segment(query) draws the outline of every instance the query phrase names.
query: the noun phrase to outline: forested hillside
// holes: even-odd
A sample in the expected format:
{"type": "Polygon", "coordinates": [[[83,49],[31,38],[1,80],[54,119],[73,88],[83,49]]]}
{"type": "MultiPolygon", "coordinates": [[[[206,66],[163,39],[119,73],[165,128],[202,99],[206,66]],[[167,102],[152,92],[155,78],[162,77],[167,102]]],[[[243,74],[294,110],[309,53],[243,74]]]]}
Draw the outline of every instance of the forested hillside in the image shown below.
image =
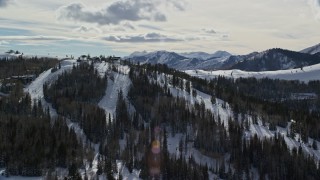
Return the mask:
{"type": "MultiPolygon", "coordinates": [[[[300,92],[303,90],[296,87],[309,87],[309,91],[316,92],[317,82],[310,82],[310,86],[297,82],[285,82],[274,81],[267,79],[261,81],[241,79],[237,81],[229,79],[218,78],[209,82],[191,77],[160,65],[158,66],[145,66],[138,71],[140,83],[137,87],[142,87],[138,92],[144,96],[133,96],[134,104],[141,108],[137,101],[145,102],[141,114],[149,115],[146,118],[162,124],[173,133],[186,133],[186,141],[181,143],[185,145],[192,141],[194,147],[210,157],[224,157],[227,153],[231,157],[225,162],[223,161],[211,171],[218,173],[221,178],[234,178],[239,179],[243,176],[247,178],[252,178],[251,169],[253,167],[257,169],[261,179],[265,175],[272,179],[298,179],[305,177],[316,178],[319,174],[315,161],[310,157],[304,156],[301,148],[290,151],[282,135],[275,132],[275,136],[270,139],[260,139],[254,136],[248,140],[244,139],[244,134],[250,123],[258,123],[256,122],[250,122],[244,118],[239,118],[239,115],[250,114],[264,118],[264,123],[268,123],[270,129],[275,128],[274,121],[279,125],[286,126],[290,119],[295,117],[301,126],[292,128],[292,134],[299,130],[304,135],[301,137],[309,137],[311,133],[306,135],[303,127],[310,127],[310,123],[315,121],[306,121],[298,118],[305,116],[311,118],[313,113],[297,114],[293,114],[309,108],[305,104],[296,106],[290,104],[290,99],[287,99],[289,102],[277,101],[277,97],[269,99],[257,94],[252,93],[254,90],[264,92],[272,87],[276,91],[280,91],[276,87],[281,85],[281,90],[290,89],[295,92],[300,92]],[[150,85],[149,78],[143,77],[143,72],[156,80],[151,82],[156,82],[157,76],[164,72],[173,76],[168,76],[168,84],[178,88],[184,89],[190,93],[190,84],[207,93],[225,100],[231,103],[234,114],[233,120],[229,120],[227,129],[225,129],[219,118],[217,119],[206,109],[204,104],[194,104],[194,110],[189,107],[186,111],[180,110],[178,102],[175,102],[173,107],[162,94],[166,94],[171,97],[166,85],[157,92],[157,88],[151,88],[155,86],[150,85]],[[260,90],[247,88],[241,86],[242,83],[246,84],[246,81],[253,81],[247,84],[260,88],[260,90]],[[231,165],[235,171],[224,167],[225,163],[231,165]],[[155,97],[154,100],[143,99],[150,95],[155,97]],[[262,87],[262,83],[269,84],[270,87],[262,87]],[[283,113],[281,109],[287,109],[288,114],[283,113]],[[314,176],[307,173],[308,171],[315,172],[314,176]],[[306,167],[306,169],[297,171],[298,168],[306,167]],[[288,118],[280,118],[279,116],[284,117],[286,114],[288,118]],[[141,84],[141,82],[147,82],[147,84],[141,84]],[[232,87],[233,82],[236,87],[232,87]],[[162,112],[157,114],[157,110],[162,112]],[[275,169],[274,164],[278,165],[275,169]],[[188,80],[181,79],[183,77],[188,80]],[[155,106],[155,110],[151,109],[155,106]],[[169,112],[176,112],[172,114],[169,112]]],[[[188,102],[182,102],[183,106],[188,106],[188,102]]],[[[299,105],[300,101],[295,101],[291,103],[298,103],[299,105]]],[[[316,135],[320,130],[314,130],[316,135]]],[[[284,94],[291,94],[287,90],[284,94]]],[[[213,104],[216,100],[212,99],[213,104]]],[[[183,148],[179,151],[184,152],[183,148]]]]}
{"type": "Polygon", "coordinates": [[[30,96],[23,94],[21,86],[17,86],[11,93],[9,97],[1,99],[0,112],[1,119],[0,122],[0,166],[5,167],[7,175],[39,176],[43,174],[43,169],[51,169],[57,167],[67,167],[73,163],[79,165],[83,164],[78,157],[83,157],[83,150],[76,137],[74,131],[68,129],[65,122],[65,119],[59,117],[52,125],[50,122],[50,117],[48,113],[42,110],[41,103],[36,101],[32,107],[30,96]]]}
{"type": "Polygon", "coordinates": [[[57,59],[51,58],[42,58],[34,57],[28,58],[20,57],[16,59],[0,59],[0,77],[1,79],[6,78],[13,76],[33,75],[38,75],[44,71],[56,65],[57,65],[58,61],[57,59]]]}
{"type": "Polygon", "coordinates": [[[54,64],[52,69],[47,69],[29,84],[24,85],[18,80],[0,99],[0,171],[4,176],[40,176],[48,178],[69,179],[120,179],[124,178],[159,179],[280,179],[318,179],[320,172],[318,165],[320,159],[319,142],[320,138],[319,107],[320,81],[303,82],[248,78],[230,79],[223,77],[207,80],[192,77],[182,72],[169,68],[165,65],[137,65],[124,61],[114,61],[107,58],[103,58],[98,61],[83,61],[67,60],[54,64]]]}
{"type": "Polygon", "coordinates": [[[57,80],[52,84],[44,84],[44,95],[46,100],[52,104],[59,114],[70,119],[78,123],[83,129],[86,134],[91,141],[96,143],[100,142],[104,139],[106,132],[106,116],[103,110],[95,105],[98,101],[104,94],[105,89],[107,84],[107,78],[100,78],[97,71],[94,68],[93,64],[82,63],[78,65],[73,66],[71,73],[66,72],[59,76],[57,80]]]}
{"type": "MultiPolygon", "coordinates": [[[[23,80],[16,79],[11,85],[9,90],[6,88],[1,88],[9,91],[8,95],[0,96],[0,168],[6,169],[2,175],[9,176],[21,175],[22,176],[42,176],[49,170],[48,172],[57,167],[67,168],[72,165],[78,167],[83,164],[82,160],[85,155],[82,145],[79,143],[73,130],[68,128],[63,117],[59,117],[55,120],[51,119],[48,109],[43,109],[41,101],[31,99],[30,95],[23,92],[23,80]]],[[[22,75],[27,72],[39,74],[42,71],[57,64],[57,60],[17,59],[18,60],[2,61],[1,71],[4,77],[7,77],[8,73],[11,75],[22,75]],[[11,68],[19,68],[25,69],[19,72],[8,70],[11,68]]],[[[6,87],[8,84],[2,84],[2,87],[6,87]]],[[[6,81],[11,80],[6,78],[6,81]]]]}

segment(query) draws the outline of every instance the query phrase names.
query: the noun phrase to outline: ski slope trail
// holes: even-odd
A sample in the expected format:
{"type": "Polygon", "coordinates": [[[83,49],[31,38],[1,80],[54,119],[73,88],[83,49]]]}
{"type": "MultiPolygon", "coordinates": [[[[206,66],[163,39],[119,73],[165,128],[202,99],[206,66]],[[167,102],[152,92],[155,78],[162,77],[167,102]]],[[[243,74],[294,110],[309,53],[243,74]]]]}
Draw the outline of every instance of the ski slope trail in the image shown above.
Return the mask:
{"type": "Polygon", "coordinates": [[[61,62],[61,68],[54,72],[50,72],[52,71],[52,68],[42,73],[29,85],[23,90],[31,95],[31,99],[36,100],[40,100],[44,108],[49,108],[50,114],[52,117],[56,117],[57,115],[56,111],[55,111],[50,103],[46,102],[44,98],[43,85],[46,83],[51,83],[56,80],[59,76],[61,74],[66,71],[67,71],[71,70],[75,62],[77,61],[73,60],[66,60],[61,62]]]}
{"type": "MultiPolygon", "coordinates": [[[[44,109],[50,108],[49,109],[50,115],[53,121],[54,120],[56,119],[58,114],[56,110],[52,107],[51,103],[47,102],[44,97],[43,86],[46,83],[51,83],[58,79],[59,75],[61,75],[63,72],[70,71],[76,62],[75,60],[68,60],[61,62],[61,69],[58,70],[54,72],[51,72],[51,69],[48,70],[39,75],[31,84],[24,89],[24,91],[30,94],[32,100],[40,100],[44,109]]],[[[66,118],[66,122],[68,127],[74,129],[75,132],[79,140],[81,139],[84,144],[87,139],[85,134],[79,124],[77,123],[72,122],[70,119],[66,118]]]]}
{"type": "MultiPolygon", "coordinates": [[[[53,108],[51,104],[46,101],[44,97],[43,86],[46,83],[51,83],[58,79],[59,75],[60,75],[64,72],[69,71],[71,71],[73,66],[77,62],[74,60],[66,60],[62,62],[61,63],[61,68],[54,72],[51,72],[51,69],[48,70],[42,73],[28,86],[23,90],[31,95],[31,99],[36,100],[40,100],[44,109],[49,108],[50,114],[53,120],[58,116],[56,109],[53,108]]],[[[86,140],[85,135],[82,129],[78,124],[79,123],[73,123],[70,119],[66,118],[66,120],[68,127],[74,129],[74,130],[80,140],[80,138],[84,141],[86,140]]]]}
{"type": "Polygon", "coordinates": [[[128,73],[130,69],[128,66],[121,66],[121,64],[118,68],[118,72],[108,72],[108,65],[103,65],[103,63],[101,63],[101,64],[97,66],[97,69],[100,75],[100,76],[104,76],[104,74],[108,73],[108,83],[107,88],[104,95],[98,104],[99,107],[105,110],[106,116],[107,120],[108,119],[110,114],[112,119],[114,119],[118,97],[119,92],[122,91],[125,99],[127,102],[129,111],[131,112],[133,111],[133,107],[129,102],[127,98],[127,95],[130,87],[132,83],[128,75],[128,73]]]}
{"type": "Polygon", "coordinates": [[[29,93],[32,99],[40,99],[44,98],[43,89],[43,85],[46,83],[51,83],[56,80],[59,76],[59,75],[68,70],[71,70],[73,66],[74,62],[75,63],[77,62],[72,60],[67,60],[62,62],[61,63],[61,68],[54,72],[50,72],[52,71],[52,68],[42,73],[28,86],[23,90],[26,90],[24,91],[29,93]]]}
{"type": "Polygon", "coordinates": [[[120,91],[120,89],[123,93],[125,99],[126,98],[127,100],[127,95],[131,84],[131,80],[129,79],[128,75],[117,73],[113,73],[114,75],[114,80],[108,78],[108,85],[106,90],[105,95],[100,101],[98,104],[98,106],[105,110],[108,119],[109,113],[113,119],[114,117],[117,103],[118,99],[118,94],[120,91]]]}
{"type": "MultiPolygon", "coordinates": [[[[72,68],[77,62],[74,60],[66,60],[61,62],[61,68],[54,72],[51,72],[52,68],[42,73],[28,86],[23,90],[31,95],[31,99],[36,100],[40,100],[44,109],[49,108],[50,115],[53,121],[57,118],[58,114],[56,110],[52,107],[51,103],[49,103],[45,100],[43,90],[43,85],[46,83],[51,83],[58,79],[59,75],[61,75],[63,72],[70,71],[72,68]]],[[[95,152],[95,156],[92,163],[92,167],[89,166],[89,161],[85,167],[85,171],[80,171],[83,178],[86,171],[88,178],[93,178],[96,176],[99,150],[98,149],[99,145],[97,144],[91,143],[93,146],[95,152]]],[[[73,123],[70,119],[66,118],[66,123],[69,129],[73,129],[76,134],[79,141],[84,145],[89,141],[87,137],[83,130],[79,125],[78,123],[73,123]]]]}

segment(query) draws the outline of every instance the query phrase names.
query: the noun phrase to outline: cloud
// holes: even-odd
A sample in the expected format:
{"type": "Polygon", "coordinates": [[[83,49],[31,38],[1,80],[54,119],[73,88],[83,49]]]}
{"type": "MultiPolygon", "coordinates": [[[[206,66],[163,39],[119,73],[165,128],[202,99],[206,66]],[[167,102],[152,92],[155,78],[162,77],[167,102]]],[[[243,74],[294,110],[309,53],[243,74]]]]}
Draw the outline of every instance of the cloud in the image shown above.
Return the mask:
{"type": "MultiPolygon", "coordinates": [[[[130,23],[128,22],[124,22],[126,23],[122,23],[118,25],[112,26],[110,27],[108,31],[115,31],[117,32],[122,31],[124,32],[132,30],[130,31],[132,31],[136,30],[135,26],[134,26],[130,23]]],[[[105,32],[107,32],[106,30],[105,32]]]]}
{"type": "Polygon", "coordinates": [[[26,29],[12,28],[4,27],[0,27],[0,35],[3,36],[8,36],[23,35],[33,35],[32,31],[26,29]]]}
{"type": "Polygon", "coordinates": [[[99,33],[103,32],[99,29],[94,27],[81,26],[73,30],[76,32],[85,33],[99,33]]]}
{"type": "Polygon", "coordinates": [[[127,22],[123,24],[123,27],[128,29],[135,30],[135,27],[131,24],[128,22],[127,22]]]}
{"type": "Polygon", "coordinates": [[[229,35],[225,34],[221,36],[221,38],[226,39],[230,38],[229,37],[229,35]]]}
{"type": "Polygon", "coordinates": [[[186,9],[187,3],[186,1],[182,0],[167,0],[167,4],[174,6],[175,8],[181,11],[184,11],[186,9]]]}
{"type": "Polygon", "coordinates": [[[164,30],[159,27],[149,25],[145,24],[139,24],[141,25],[137,25],[140,27],[153,30],[162,31],[164,30]]]}
{"type": "Polygon", "coordinates": [[[170,37],[157,33],[148,33],[144,35],[126,36],[109,36],[102,38],[107,41],[108,41],[124,43],[143,43],[162,42],[175,42],[184,41],[184,40],[180,38],[170,37]]]}
{"type": "Polygon", "coordinates": [[[287,39],[287,40],[298,39],[298,37],[302,37],[300,36],[294,35],[289,33],[283,32],[276,32],[278,33],[273,33],[274,36],[278,38],[287,39]]]}
{"type": "Polygon", "coordinates": [[[57,18],[60,20],[68,20],[80,22],[92,23],[96,23],[100,25],[118,24],[124,21],[138,21],[142,20],[155,21],[166,21],[166,16],[159,10],[157,5],[153,1],[147,0],[127,0],[125,1],[119,1],[115,2],[104,8],[94,10],[90,9],[81,3],[73,3],[62,7],[58,9],[57,14],[57,18]]]}
{"type": "Polygon", "coordinates": [[[4,7],[8,5],[10,0],[0,0],[0,7],[4,7]]]}
{"type": "Polygon", "coordinates": [[[211,29],[202,29],[202,31],[208,34],[216,34],[217,32],[215,30],[211,29]]]}
{"type": "Polygon", "coordinates": [[[68,40],[70,39],[66,37],[54,36],[0,36],[0,41],[55,41],[64,40],[68,40]]]}
{"type": "Polygon", "coordinates": [[[320,0],[308,0],[308,3],[312,11],[312,12],[314,15],[315,20],[320,21],[320,0]]]}

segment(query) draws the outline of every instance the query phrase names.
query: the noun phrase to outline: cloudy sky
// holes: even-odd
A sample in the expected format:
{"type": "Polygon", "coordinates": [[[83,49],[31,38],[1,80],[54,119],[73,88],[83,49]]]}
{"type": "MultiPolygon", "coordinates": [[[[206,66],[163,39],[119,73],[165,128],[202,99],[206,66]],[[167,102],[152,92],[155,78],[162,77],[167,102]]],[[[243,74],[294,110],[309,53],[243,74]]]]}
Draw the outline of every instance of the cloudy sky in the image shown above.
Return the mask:
{"type": "Polygon", "coordinates": [[[235,54],[244,54],[254,51],[261,51],[275,47],[297,50],[320,43],[320,0],[179,0],[0,0],[0,52],[4,52],[10,49],[19,50],[27,54],[74,55],[87,54],[98,55],[103,54],[107,55],[112,54],[122,56],[127,55],[134,51],[148,50],[146,51],[163,50],[182,52],[202,51],[211,53],[218,50],[225,50],[235,54]]]}

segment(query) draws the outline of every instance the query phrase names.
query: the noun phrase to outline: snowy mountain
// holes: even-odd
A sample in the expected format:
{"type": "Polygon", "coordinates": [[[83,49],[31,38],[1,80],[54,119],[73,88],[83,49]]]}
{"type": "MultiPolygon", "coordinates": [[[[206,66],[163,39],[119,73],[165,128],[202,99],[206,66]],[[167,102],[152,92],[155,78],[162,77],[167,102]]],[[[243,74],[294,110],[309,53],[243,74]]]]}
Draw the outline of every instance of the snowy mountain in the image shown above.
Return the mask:
{"type": "Polygon", "coordinates": [[[130,58],[130,60],[135,62],[145,64],[143,63],[158,64],[156,63],[162,64],[173,65],[179,61],[186,59],[186,57],[185,57],[173,52],[163,51],[157,51],[148,53],[144,52],[136,52],[132,53],[129,57],[126,58],[130,58]]]}
{"type": "MultiPolygon", "coordinates": [[[[205,70],[213,70],[224,69],[228,69],[230,68],[237,63],[246,59],[250,58],[258,53],[256,52],[245,55],[236,55],[226,56],[223,60],[219,61],[215,61],[218,63],[213,64],[213,63],[209,66],[203,69],[205,70]]],[[[213,57],[209,59],[208,60],[208,61],[213,60],[217,60],[217,58],[213,57]]]]}
{"type": "Polygon", "coordinates": [[[255,52],[245,55],[232,55],[225,51],[218,51],[212,54],[204,52],[193,52],[179,53],[164,51],[147,52],[145,51],[132,53],[128,58],[133,62],[142,64],[146,63],[155,64],[159,63],[168,65],[168,67],[180,70],[193,70],[197,69],[210,70],[218,70],[237,69],[247,71],[272,71],[299,68],[320,63],[320,44],[316,45],[299,52],[276,48],[271,49],[261,52],[255,52]]]}
{"type": "Polygon", "coordinates": [[[169,66],[167,67],[174,68],[179,70],[200,69],[206,69],[215,65],[221,63],[227,59],[231,54],[227,52],[223,51],[218,51],[212,54],[210,54],[203,52],[199,52],[183,53],[179,54],[174,52],[162,51],[157,51],[148,53],[144,51],[142,52],[135,52],[133,53],[129,56],[127,58],[136,63],[144,64],[145,63],[155,64],[159,63],[160,64],[165,64],[169,66]]]}
{"type": "MultiPolygon", "coordinates": [[[[92,179],[107,179],[107,176],[126,179],[147,179],[151,176],[157,177],[166,170],[161,169],[154,174],[142,172],[150,167],[145,162],[146,158],[149,164],[156,164],[160,167],[158,161],[163,154],[164,163],[160,165],[170,170],[167,176],[182,179],[189,177],[193,179],[214,179],[227,177],[227,174],[216,173],[220,169],[233,167],[240,172],[244,171],[235,164],[244,159],[245,166],[256,168],[248,170],[254,179],[259,179],[261,173],[273,174],[275,170],[269,168],[267,173],[255,164],[258,160],[250,161],[250,152],[255,153],[259,158],[270,157],[263,160],[270,167],[275,163],[288,162],[282,159],[283,155],[291,159],[288,164],[283,164],[278,168],[290,168],[290,172],[296,172],[297,167],[291,166],[290,162],[305,167],[315,167],[306,173],[312,174],[317,171],[315,162],[320,161],[320,141],[314,138],[319,129],[319,124],[313,125],[319,117],[318,113],[310,114],[306,105],[313,107],[314,98],[318,100],[319,82],[300,84],[296,82],[291,83],[262,79],[258,81],[249,78],[237,81],[214,77],[223,76],[235,78],[250,77],[307,81],[320,79],[320,64],[295,69],[263,72],[252,72],[237,70],[223,70],[215,71],[189,70],[184,72],[199,78],[212,79],[212,83],[208,83],[171,69],[151,67],[147,72],[144,66],[123,65],[118,61],[97,61],[90,66],[86,63],[78,62],[73,59],[60,60],[59,68],[47,69],[28,85],[24,86],[24,92],[30,94],[30,99],[38,100],[40,106],[48,111],[46,121],[37,121],[45,123],[49,130],[50,123],[63,122],[65,127],[50,131],[44,137],[49,138],[53,135],[58,138],[48,142],[48,146],[65,150],[81,160],[81,164],[68,167],[53,166],[55,174],[59,180],[71,175],[74,168],[78,177],[92,179]],[[307,103],[294,102],[290,103],[278,101],[283,107],[294,108],[293,111],[310,121],[300,120],[297,114],[285,119],[276,117],[286,117],[286,111],[278,110],[272,99],[265,99],[269,93],[273,96],[280,93],[280,97],[311,98],[307,103]],[[96,101],[82,101],[76,106],[78,100],[92,93],[86,89],[103,92],[96,101]],[[305,132],[293,132],[295,121],[309,128],[305,132]],[[91,81],[104,84],[80,90],[77,94],[73,92],[91,81]],[[71,119],[60,109],[75,112],[83,111],[71,119]],[[92,133],[104,129],[105,134],[97,134],[102,139],[92,139],[92,133]],[[65,142],[65,148],[53,145],[66,139],[73,143],[65,142]],[[196,169],[193,174],[181,167],[174,167],[182,163],[191,170],[196,169]],[[84,156],[75,150],[71,151],[73,147],[91,154],[84,156]],[[271,149],[275,147],[282,154],[271,151],[264,152],[260,149],[271,149]],[[56,97],[65,103],[57,104],[49,97],[56,97]],[[236,156],[229,158],[232,151],[239,152],[247,152],[236,156]],[[58,136],[64,128],[70,136],[58,136]],[[300,157],[290,154],[300,148],[300,157]],[[150,154],[144,153],[146,149],[144,143],[148,145],[150,154]],[[269,111],[278,116],[269,118],[269,111]],[[220,156],[207,155],[218,151],[220,156]],[[239,102],[247,104],[239,108],[239,102]],[[237,122],[243,122],[244,126],[240,126],[237,122]],[[149,133],[152,139],[148,143],[149,133]],[[223,161],[221,168],[217,166],[223,161]],[[224,147],[223,151],[216,148],[224,147]],[[309,160],[302,161],[304,157],[309,160]],[[63,91],[60,96],[55,96],[63,91]],[[311,131],[314,127],[317,131],[311,131]],[[313,157],[315,161],[309,159],[313,157]]],[[[139,55],[142,63],[149,62],[165,63],[174,66],[196,63],[203,66],[217,61],[224,65],[265,56],[260,53],[253,53],[245,56],[213,57],[206,60],[185,57],[172,52],[160,51],[152,53],[143,52],[134,54],[139,55]]],[[[7,172],[13,180],[27,175],[7,169],[5,164],[0,170],[0,179],[4,179],[7,172]]],[[[36,153],[45,148],[46,144],[42,144],[42,148],[31,148],[39,145],[26,140],[22,147],[36,153]]],[[[21,127],[38,132],[30,135],[32,140],[37,138],[41,128],[32,128],[28,121],[21,121],[21,127]]],[[[6,151],[20,152],[20,146],[15,147],[9,140],[6,151]]],[[[0,126],[0,135],[6,134],[6,128],[12,129],[19,126],[0,126]]],[[[45,156],[38,153],[45,163],[48,155],[60,159],[59,154],[49,153],[45,156]]],[[[45,173],[36,176],[50,177],[44,168],[45,173]]],[[[7,122],[3,120],[6,116],[1,116],[0,123],[7,122]]],[[[30,105],[30,116],[35,114],[30,105]]],[[[4,110],[11,111],[2,106],[0,116],[4,110]]],[[[14,99],[9,99],[8,103],[15,103],[14,99]]],[[[291,173],[287,173],[283,177],[291,177],[291,173]]],[[[28,167],[17,158],[18,163],[28,167]]],[[[320,105],[314,104],[318,111],[320,105]]],[[[58,128],[55,123],[51,128],[58,128]]],[[[21,106],[28,103],[19,103],[21,106]]],[[[31,175],[36,174],[31,170],[31,175]]],[[[0,158],[0,164],[4,159],[0,158]]],[[[40,112],[38,116],[43,116],[40,112]]]]}
{"type": "Polygon", "coordinates": [[[205,60],[216,58],[227,57],[232,55],[228,52],[224,51],[216,51],[215,53],[211,54],[204,52],[191,52],[181,53],[179,54],[187,58],[195,58],[205,60]]]}
{"type": "Polygon", "coordinates": [[[238,57],[238,62],[231,66],[226,68],[219,68],[222,69],[238,69],[248,71],[270,71],[290,69],[306,66],[312,65],[320,63],[320,58],[319,54],[309,54],[276,48],[275,49],[271,49],[258,53],[254,53],[250,55],[246,56],[242,56],[238,57]]]}
{"type": "Polygon", "coordinates": [[[206,79],[210,79],[215,78],[219,76],[223,76],[231,78],[249,78],[253,77],[258,79],[265,78],[275,79],[290,80],[297,80],[306,82],[314,80],[320,80],[320,64],[316,64],[314,65],[308,66],[303,68],[303,69],[300,68],[284,70],[272,71],[266,71],[254,72],[244,71],[236,69],[232,70],[218,70],[214,71],[196,70],[192,70],[184,71],[188,74],[192,76],[201,78],[206,79]]]}
{"type": "Polygon", "coordinates": [[[320,53],[320,43],[318,44],[313,46],[305,49],[299,52],[303,53],[312,54],[320,53]]]}
{"type": "Polygon", "coordinates": [[[148,54],[148,52],[146,51],[140,51],[142,52],[138,51],[133,52],[130,56],[142,56],[148,54]]]}
{"type": "Polygon", "coordinates": [[[204,52],[188,52],[184,53],[180,53],[180,55],[185,57],[188,58],[192,58],[190,59],[194,58],[201,59],[201,60],[205,60],[211,57],[211,54],[204,52]]]}
{"type": "Polygon", "coordinates": [[[320,63],[320,54],[310,54],[286,50],[284,49],[275,48],[260,52],[255,52],[245,55],[231,55],[230,53],[223,51],[218,51],[212,54],[201,52],[179,53],[165,51],[145,52],[147,51],[139,52],[135,52],[131,54],[128,58],[133,62],[142,64],[146,63],[155,64],[164,64],[168,65],[168,67],[180,70],[193,70],[197,69],[210,70],[218,70],[237,69],[247,71],[272,71],[290,69],[306,66],[312,65],[320,63]]]}
{"type": "Polygon", "coordinates": [[[215,58],[222,57],[228,57],[232,55],[232,54],[226,51],[217,51],[211,55],[210,58],[212,58],[217,57],[215,58]]]}

